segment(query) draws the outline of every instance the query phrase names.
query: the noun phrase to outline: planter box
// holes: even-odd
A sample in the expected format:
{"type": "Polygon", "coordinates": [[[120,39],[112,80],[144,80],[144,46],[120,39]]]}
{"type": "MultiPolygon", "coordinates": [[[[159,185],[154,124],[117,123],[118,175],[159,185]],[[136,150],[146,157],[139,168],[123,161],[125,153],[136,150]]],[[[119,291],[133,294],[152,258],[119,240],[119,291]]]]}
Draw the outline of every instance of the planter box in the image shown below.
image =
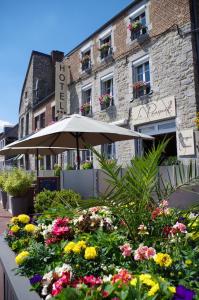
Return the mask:
{"type": "Polygon", "coordinates": [[[36,292],[32,291],[30,291],[31,286],[28,279],[24,277],[17,275],[15,275],[15,271],[12,270],[18,266],[15,263],[15,256],[14,254],[8,246],[6,242],[2,236],[0,236],[0,300],[41,300],[41,299],[36,292]]]}
{"type": "Polygon", "coordinates": [[[7,209],[8,208],[7,197],[8,199],[7,195],[7,192],[6,192],[2,190],[0,191],[1,197],[1,201],[4,209],[7,209]]]}
{"type": "Polygon", "coordinates": [[[9,207],[8,209],[12,216],[17,216],[17,215],[25,213],[25,214],[29,214],[33,213],[33,205],[34,189],[30,188],[26,194],[22,197],[16,197],[9,195],[8,204],[9,202],[9,207]]]}

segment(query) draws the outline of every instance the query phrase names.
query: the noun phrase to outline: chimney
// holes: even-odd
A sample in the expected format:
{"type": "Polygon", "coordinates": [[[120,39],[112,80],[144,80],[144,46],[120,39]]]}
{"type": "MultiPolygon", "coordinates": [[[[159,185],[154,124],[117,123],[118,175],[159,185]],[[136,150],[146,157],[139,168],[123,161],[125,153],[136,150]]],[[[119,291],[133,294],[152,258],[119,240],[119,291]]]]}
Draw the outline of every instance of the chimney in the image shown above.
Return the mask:
{"type": "Polygon", "coordinates": [[[54,62],[61,62],[63,60],[64,56],[64,52],[59,51],[55,50],[51,51],[51,57],[53,65],[56,63],[54,62]]]}

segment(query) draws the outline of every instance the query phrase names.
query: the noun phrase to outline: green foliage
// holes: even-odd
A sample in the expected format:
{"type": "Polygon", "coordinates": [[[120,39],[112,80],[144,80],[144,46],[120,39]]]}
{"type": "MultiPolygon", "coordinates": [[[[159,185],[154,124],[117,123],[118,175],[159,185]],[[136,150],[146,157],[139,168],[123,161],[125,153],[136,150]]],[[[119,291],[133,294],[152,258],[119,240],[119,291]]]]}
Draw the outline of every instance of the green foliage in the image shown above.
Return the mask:
{"type": "Polygon", "coordinates": [[[70,190],[53,191],[45,190],[39,193],[36,197],[34,205],[35,211],[38,213],[42,213],[50,208],[55,208],[55,209],[61,206],[62,207],[66,209],[69,208],[74,208],[78,206],[78,202],[81,198],[81,196],[77,193],[69,189],[70,190]]]}
{"type": "Polygon", "coordinates": [[[32,174],[28,173],[21,169],[15,169],[11,172],[10,172],[4,184],[4,188],[7,193],[15,197],[17,197],[24,196],[32,184],[34,179],[32,174]]]}
{"type": "Polygon", "coordinates": [[[6,172],[1,172],[0,175],[0,189],[4,190],[4,186],[8,176],[8,173],[6,172]]]}
{"type": "Polygon", "coordinates": [[[160,164],[163,166],[178,165],[180,162],[177,157],[178,156],[169,156],[168,158],[164,159],[162,163],[160,164]]]}
{"type": "Polygon", "coordinates": [[[81,166],[83,170],[92,169],[93,169],[93,163],[89,161],[85,162],[81,165],[81,166]]]}
{"type": "Polygon", "coordinates": [[[69,165],[67,165],[66,168],[66,170],[74,170],[73,166],[69,165]]]}
{"type": "Polygon", "coordinates": [[[56,176],[60,176],[60,175],[62,168],[60,165],[56,164],[54,166],[54,175],[56,176]]]}

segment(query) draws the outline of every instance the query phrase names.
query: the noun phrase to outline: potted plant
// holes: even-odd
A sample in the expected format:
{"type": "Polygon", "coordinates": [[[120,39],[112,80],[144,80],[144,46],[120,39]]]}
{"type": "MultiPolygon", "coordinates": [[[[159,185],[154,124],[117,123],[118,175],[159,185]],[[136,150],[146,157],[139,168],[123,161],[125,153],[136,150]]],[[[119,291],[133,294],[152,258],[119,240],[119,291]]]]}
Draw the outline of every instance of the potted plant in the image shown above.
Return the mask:
{"type": "Polygon", "coordinates": [[[8,193],[9,197],[9,209],[13,216],[17,215],[21,213],[30,213],[33,207],[33,191],[35,191],[31,188],[33,183],[34,177],[33,179],[33,174],[28,173],[20,169],[14,169],[8,176],[6,182],[5,180],[4,188],[7,193],[8,193]]]}
{"type": "Polygon", "coordinates": [[[128,25],[128,29],[133,33],[136,33],[140,31],[141,30],[146,28],[146,26],[145,26],[138,20],[133,22],[132,22],[128,25]]]}
{"type": "Polygon", "coordinates": [[[8,173],[6,172],[2,172],[0,175],[0,196],[4,210],[5,209],[7,208],[7,191],[6,193],[4,187],[7,177],[8,177],[8,173]]]}
{"type": "Polygon", "coordinates": [[[102,43],[98,49],[101,53],[102,52],[109,50],[107,49],[110,49],[111,46],[110,43],[104,43],[103,45],[102,43]]]}
{"type": "Polygon", "coordinates": [[[84,161],[86,162],[82,163],[82,169],[84,170],[93,169],[93,162],[91,161],[84,161]]]}
{"type": "Polygon", "coordinates": [[[85,103],[81,106],[80,111],[81,111],[83,115],[89,114],[89,113],[91,109],[91,105],[88,101],[87,103],[85,103]]]}
{"type": "Polygon", "coordinates": [[[54,176],[58,176],[59,177],[62,170],[62,167],[60,165],[56,164],[54,166],[54,176]]]}
{"type": "Polygon", "coordinates": [[[84,70],[89,69],[90,65],[90,58],[91,60],[90,55],[86,54],[82,56],[81,62],[82,66],[82,70],[84,70]]]}
{"type": "Polygon", "coordinates": [[[105,94],[101,96],[100,95],[99,100],[100,104],[102,108],[106,108],[110,106],[111,102],[113,97],[109,94],[105,94]]]}

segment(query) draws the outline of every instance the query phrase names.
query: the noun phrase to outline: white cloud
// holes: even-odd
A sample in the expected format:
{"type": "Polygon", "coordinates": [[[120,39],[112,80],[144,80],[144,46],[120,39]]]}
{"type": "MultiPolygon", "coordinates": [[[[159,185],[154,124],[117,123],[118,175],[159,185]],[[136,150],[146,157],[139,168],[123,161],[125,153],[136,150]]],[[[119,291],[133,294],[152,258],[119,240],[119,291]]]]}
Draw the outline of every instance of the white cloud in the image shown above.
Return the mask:
{"type": "Polygon", "coordinates": [[[6,121],[0,120],[0,132],[4,131],[3,130],[3,127],[6,125],[12,125],[10,122],[6,121]]]}

